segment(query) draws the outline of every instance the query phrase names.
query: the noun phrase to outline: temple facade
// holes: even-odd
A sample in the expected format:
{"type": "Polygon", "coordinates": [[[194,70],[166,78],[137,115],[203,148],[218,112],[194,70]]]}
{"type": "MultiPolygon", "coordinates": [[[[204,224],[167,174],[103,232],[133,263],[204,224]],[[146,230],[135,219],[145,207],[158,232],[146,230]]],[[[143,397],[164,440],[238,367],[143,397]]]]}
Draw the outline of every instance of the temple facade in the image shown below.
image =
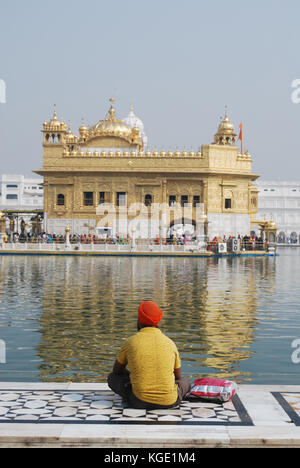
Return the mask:
{"type": "Polygon", "coordinates": [[[208,237],[250,234],[251,219],[257,212],[257,201],[258,191],[253,182],[259,177],[252,173],[252,159],[248,152],[241,154],[236,144],[236,136],[233,124],[228,120],[227,111],[218,128],[212,143],[202,145],[201,149],[185,151],[156,149],[150,150],[142,121],[135,116],[132,107],[128,116],[122,120],[117,117],[113,99],[111,99],[109,111],[104,119],[89,128],[82,124],[77,135],[57,116],[56,109],[51,120],[43,123],[43,168],[35,172],[44,178],[44,196],[45,230],[50,233],[63,234],[67,225],[74,234],[96,234],[106,230],[117,235],[130,235],[134,231],[139,238],[167,237],[172,230],[176,233],[188,226],[193,235],[204,232],[208,237]],[[196,227],[200,219],[201,228],[196,227]]]}

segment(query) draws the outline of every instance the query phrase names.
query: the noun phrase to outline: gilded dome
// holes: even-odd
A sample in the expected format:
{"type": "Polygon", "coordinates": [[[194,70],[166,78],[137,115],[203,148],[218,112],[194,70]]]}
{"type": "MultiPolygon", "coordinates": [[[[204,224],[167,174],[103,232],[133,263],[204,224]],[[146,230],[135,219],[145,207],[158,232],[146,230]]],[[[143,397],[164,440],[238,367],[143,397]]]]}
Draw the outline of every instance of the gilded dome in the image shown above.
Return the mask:
{"type": "Polygon", "coordinates": [[[233,132],[235,131],[234,126],[230,121],[228,118],[227,112],[227,108],[226,106],[225,115],[225,116],[218,128],[217,134],[215,136],[214,143],[220,145],[235,145],[236,139],[236,134],[233,132]]]}
{"type": "Polygon", "coordinates": [[[268,223],[268,227],[272,229],[276,229],[276,225],[273,220],[270,220],[268,223]]]}
{"type": "Polygon", "coordinates": [[[83,135],[81,134],[86,134],[88,132],[88,128],[85,126],[84,121],[82,118],[82,123],[80,128],[79,129],[80,134],[83,135]]]}
{"type": "Polygon", "coordinates": [[[235,133],[234,132],[234,126],[229,120],[227,114],[227,108],[226,110],[224,119],[219,126],[218,131],[218,133],[229,134],[235,133]]]}
{"type": "Polygon", "coordinates": [[[132,130],[130,126],[122,121],[116,118],[115,114],[115,110],[113,106],[114,99],[110,99],[111,105],[108,113],[108,117],[105,119],[100,121],[90,129],[94,136],[117,136],[122,137],[129,140],[132,134],[132,130]]]}
{"type": "Polygon", "coordinates": [[[78,137],[74,135],[71,129],[70,125],[69,124],[68,130],[66,136],[66,141],[69,142],[73,142],[74,140],[78,140],[78,137]]]}
{"type": "Polygon", "coordinates": [[[48,123],[49,126],[56,127],[61,127],[59,126],[64,125],[65,127],[65,123],[64,122],[59,120],[57,116],[56,107],[56,105],[54,105],[54,113],[52,118],[48,123]]]}

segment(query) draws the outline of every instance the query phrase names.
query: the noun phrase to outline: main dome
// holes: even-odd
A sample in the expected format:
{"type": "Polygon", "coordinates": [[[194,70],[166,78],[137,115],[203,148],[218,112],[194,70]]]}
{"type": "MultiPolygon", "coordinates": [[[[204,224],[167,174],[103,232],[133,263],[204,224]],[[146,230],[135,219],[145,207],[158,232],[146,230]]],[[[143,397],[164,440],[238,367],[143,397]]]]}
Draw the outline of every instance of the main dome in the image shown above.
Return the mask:
{"type": "Polygon", "coordinates": [[[110,108],[104,120],[101,120],[94,125],[87,128],[83,123],[79,130],[80,134],[80,145],[83,146],[93,148],[120,148],[143,149],[144,146],[142,136],[139,129],[136,127],[132,127],[127,123],[117,118],[115,114],[114,104],[114,99],[110,98],[110,108]]]}
{"type": "Polygon", "coordinates": [[[101,136],[101,135],[106,136],[119,136],[130,140],[132,132],[132,128],[123,121],[116,118],[115,114],[115,110],[113,106],[114,99],[110,99],[111,105],[108,113],[108,117],[105,119],[100,121],[95,125],[88,130],[90,134],[94,133],[94,135],[101,136]]]}

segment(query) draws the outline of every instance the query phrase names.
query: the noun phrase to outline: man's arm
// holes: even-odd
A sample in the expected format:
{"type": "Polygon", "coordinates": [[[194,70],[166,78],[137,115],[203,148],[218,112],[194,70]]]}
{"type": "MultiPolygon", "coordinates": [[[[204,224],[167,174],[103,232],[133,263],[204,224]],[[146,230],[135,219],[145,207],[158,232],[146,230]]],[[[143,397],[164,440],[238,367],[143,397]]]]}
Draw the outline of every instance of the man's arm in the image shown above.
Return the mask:
{"type": "Polygon", "coordinates": [[[176,368],[178,369],[174,369],[175,380],[180,380],[181,378],[181,368],[176,368]]]}
{"type": "Polygon", "coordinates": [[[116,360],[113,367],[113,373],[118,375],[119,374],[125,373],[129,374],[129,370],[127,368],[126,370],[126,365],[120,364],[118,360],[116,360]]]}

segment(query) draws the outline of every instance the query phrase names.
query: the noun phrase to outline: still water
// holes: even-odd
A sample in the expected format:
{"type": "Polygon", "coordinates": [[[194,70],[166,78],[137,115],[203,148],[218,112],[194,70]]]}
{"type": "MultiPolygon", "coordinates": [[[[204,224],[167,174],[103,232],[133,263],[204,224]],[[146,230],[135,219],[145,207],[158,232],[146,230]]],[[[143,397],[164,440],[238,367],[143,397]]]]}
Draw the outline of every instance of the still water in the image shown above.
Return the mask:
{"type": "Polygon", "coordinates": [[[5,344],[6,362],[0,364],[0,381],[104,382],[111,369],[117,353],[124,340],[136,332],[137,305],[144,300],[155,300],[165,312],[160,326],[163,332],[175,341],[181,355],[183,374],[192,378],[203,376],[227,377],[240,383],[299,384],[300,365],[292,361],[292,342],[300,337],[300,248],[279,248],[277,257],[257,258],[253,257],[208,259],[195,258],[134,258],[45,256],[0,256],[0,341],[5,344]]]}

